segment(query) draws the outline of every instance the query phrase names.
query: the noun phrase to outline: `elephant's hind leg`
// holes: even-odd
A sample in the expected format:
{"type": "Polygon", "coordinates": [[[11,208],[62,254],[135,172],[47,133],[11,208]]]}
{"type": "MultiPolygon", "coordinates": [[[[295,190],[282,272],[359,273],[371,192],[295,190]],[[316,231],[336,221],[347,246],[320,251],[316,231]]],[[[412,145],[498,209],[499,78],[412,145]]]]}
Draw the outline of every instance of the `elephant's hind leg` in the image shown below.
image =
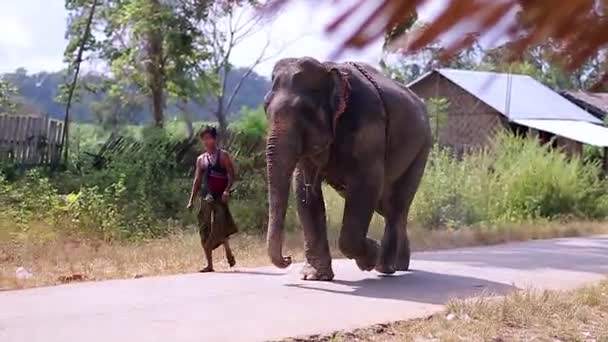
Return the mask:
{"type": "Polygon", "coordinates": [[[400,228],[403,224],[403,214],[396,208],[403,208],[404,197],[394,191],[392,191],[382,199],[380,208],[378,210],[384,218],[385,222],[385,228],[381,244],[379,260],[375,268],[379,273],[388,274],[393,274],[396,270],[397,255],[399,240],[399,232],[400,228]]]}
{"type": "Polygon", "coordinates": [[[410,249],[409,240],[407,232],[407,222],[410,208],[421,181],[427,160],[430,147],[423,147],[405,172],[386,193],[387,195],[382,199],[381,208],[382,213],[385,219],[385,229],[381,247],[381,252],[379,261],[376,270],[382,273],[389,274],[399,271],[405,271],[409,269],[410,257],[410,249]]]}
{"type": "Polygon", "coordinates": [[[305,251],[306,263],[302,271],[302,279],[307,280],[329,281],[333,280],[334,274],[332,269],[330,252],[327,238],[326,215],[321,186],[320,181],[313,185],[316,170],[300,165],[295,171],[294,185],[297,202],[297,209],[300,220],[303,227],[305,238],[305,251]]]}

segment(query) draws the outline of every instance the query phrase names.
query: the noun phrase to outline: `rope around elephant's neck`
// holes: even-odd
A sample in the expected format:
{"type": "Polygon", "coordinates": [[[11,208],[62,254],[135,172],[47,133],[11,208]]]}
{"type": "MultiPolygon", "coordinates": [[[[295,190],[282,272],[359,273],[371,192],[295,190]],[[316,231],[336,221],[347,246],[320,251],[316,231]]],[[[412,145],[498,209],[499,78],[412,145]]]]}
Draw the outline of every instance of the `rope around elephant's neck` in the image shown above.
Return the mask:
{"type": "MultiPolygon", "coordinates": [[[[347,109],[349,100],[351,93],[351,88],[347,73],[341,73],[342,82],[341,83],[341,92],[338,104],[338,108],[334,116],[332,131],[332,137],[330,141],[325,147],[306,156],[304,158],[311,157],[322,153],[329,149],[335,140],[335,136],[338,120],[347,109]]],[[[383,106],[385,123],[385,163],[388,159],[388,153],[390,144],[389,131],[390,117],[389,119],[388,108],[381,92],[380,87],[374,78],[362,67],[358,63],[352,62],[347,62],[346,64],[351,65],[367,79],[373,86],[383,106]]],[[[315,174],[312,183],[305,182],[305,203],[309,203],[309,195],[311,186],[313,193],[321,173],[321,166],[317,166],[315,174]]],[[[305,181],[308,179],[305,170],[304,173],[304,177],[305,181]]]]}
{"type": "Polygon", "coordinates": [[[375,79],[362,67],[358,63],[352,62],[345,63],[352,66],[360,72],[372,85],[375,89],[378,96],[383,107],[384,112],[385,126],[385,163],[388,159],[388,153],[390,144],[389,133],[390,119],[388,109],[386,102],[383,97],[379,86],[375,79]]]}

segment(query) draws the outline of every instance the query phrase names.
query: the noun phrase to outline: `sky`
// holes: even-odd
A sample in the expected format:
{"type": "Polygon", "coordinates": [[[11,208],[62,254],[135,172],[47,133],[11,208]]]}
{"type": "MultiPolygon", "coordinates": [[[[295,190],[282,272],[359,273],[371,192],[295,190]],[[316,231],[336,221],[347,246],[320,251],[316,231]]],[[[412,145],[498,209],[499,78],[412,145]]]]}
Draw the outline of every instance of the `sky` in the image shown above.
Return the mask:
{"type": "MultiPolygon", "coordinates": [[[[0,0],[0,73],[13,71],[17,68],[24,67],[30,72],[55,71],[63,68],[62,56],[66,42],[64,35],[67,15],[63,0],[0,0]]],[[[266,51],[267,59],[255,68],[258,73],[268,76],[274,64],[278,59],[287,57],[311,56],[321,60],[326,60],[333,55],[344,33],[331,36],[325,34],[324,29],[327,23],[339,12],[330,1],[296,0],[273,19],[262,25],[246,40],[236,47],[231,62],[238,66],[250,66],[259,55],[270,37],[271,42],[266,51]]],[[[377,64],[380,58],[381,48],[381,40],[360,51],[347,51],[340,55],[339,60],[357,60],[377,64]]],[[[432,7],[421,9],[419,16],[423,21],[435,16],[442,7],[442,0],[437,0],[432,7]]]]}

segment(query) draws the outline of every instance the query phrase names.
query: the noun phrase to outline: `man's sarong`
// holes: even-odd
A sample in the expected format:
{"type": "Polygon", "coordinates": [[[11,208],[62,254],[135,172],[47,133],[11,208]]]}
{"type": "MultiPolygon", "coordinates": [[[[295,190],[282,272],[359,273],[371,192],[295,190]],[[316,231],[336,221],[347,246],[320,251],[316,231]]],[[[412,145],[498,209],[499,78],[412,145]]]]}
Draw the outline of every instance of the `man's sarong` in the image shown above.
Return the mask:
{"type": "Polygon", "coordinates": [[[203,248],[212,250],[223,244],[230,236],[239,231],[230,212],[228,205],[218,200],[208,201],[202,198],[198,216],[199,226],[199,231],[203,248]]]}

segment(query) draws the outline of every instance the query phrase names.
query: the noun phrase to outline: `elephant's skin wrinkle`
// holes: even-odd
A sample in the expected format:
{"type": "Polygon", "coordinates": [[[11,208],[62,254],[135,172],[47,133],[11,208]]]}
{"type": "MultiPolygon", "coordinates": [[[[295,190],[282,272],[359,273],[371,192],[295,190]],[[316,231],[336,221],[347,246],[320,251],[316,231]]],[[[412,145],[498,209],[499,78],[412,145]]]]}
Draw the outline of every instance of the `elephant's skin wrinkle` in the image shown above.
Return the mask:
{"type": "Polygon", "coordinates": [[[324,180],[345,198],[345,209],[340,238],[340,248],[345,255],[355,260],[360,269],[367,271],[374,269],[388,274],[409,268],[410,251],[407,236],[407,215],[424,170],[432,141],[430,126],[424,103],[404,86],[390,79],[369,65],[361,63],[322,63],[310,57],[282,59],[273,68],[272,85],[265,106],[270,125],[270,137],[267,144],[268,180],[270,197],[268,235],[269,254],[277,266],[284,267],[286,262],[281,253],[285,214],[289,191],[286,183],[295,169],[294,185],[298,206],[298,213],[305,236],[306,266],[303,271],[303,278],[309,280],[332,280],[333,276],[327,238],[326,218],[322,190],[320,183],[324,180]],[[381,244],[367,238],[369,223],[375,210],[385,217],[385,231],[381,244]]]}

